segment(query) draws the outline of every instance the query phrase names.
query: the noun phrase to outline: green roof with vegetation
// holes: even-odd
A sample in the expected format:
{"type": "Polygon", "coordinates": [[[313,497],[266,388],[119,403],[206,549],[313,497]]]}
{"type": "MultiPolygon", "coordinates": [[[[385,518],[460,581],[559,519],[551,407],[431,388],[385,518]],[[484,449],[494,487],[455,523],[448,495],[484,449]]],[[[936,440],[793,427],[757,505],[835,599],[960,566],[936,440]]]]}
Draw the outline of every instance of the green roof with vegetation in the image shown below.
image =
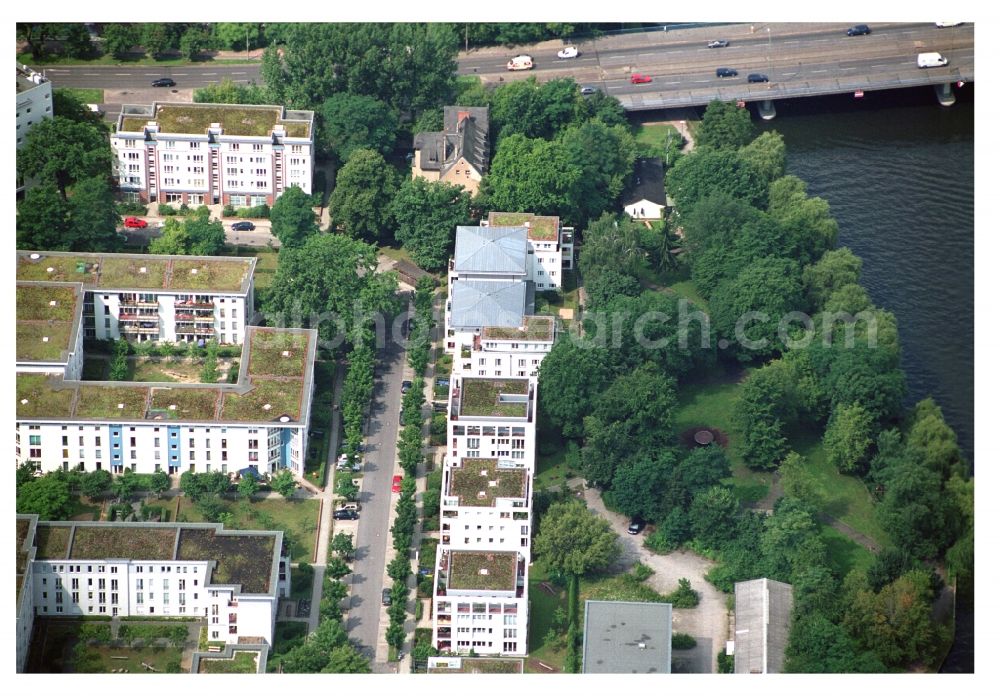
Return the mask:
{"type": "Polygon", "coordinates": [[[200,658],[198,665],[198,673],[220,673],[224,674],[247,673],[258,673],[257,664],[260,655],[260,651],[236,651],[231,658],[220,659],[216,658],[200,658]]]}
{"type": "Polygon", "coordinates": [[[78,389],[78,398],[74,414],[77,418],[106,418],[141,419],[145,417],[148,388],[137,387],[104,385],[81,385],[78,389]]]}
{"type": "Polygon", "coordinates": [[[75,388],[60,388],[61,380],[46,374],[36,373],[18,373],[16,379],[16,414],[18,418],[69,418],[72,414],[73,401],[75,397],[75,388]]]}
{"type": "Polygon", "coordinates": [[[70,526],[51,526],[40,522],[36,526],[35,546],[37,547],[36,559],[67,559],[71,528],[70,526]]]}
{"type": "Polygon", "coordinates": [[[527,471],[523,468],[499,468],[497,459],[463,458],[460,466],[450,469],[448,495],[459,496],[459,506],[493,506],[497,498],[522,498],[526,496],[527,480],[527,471]]]}
{"type": "Polygon", "coordinates": [[[524,316],[523,325],[519,327],[484,327],[482,333],[483,339],[490,339],[509,340],[514,339],[530,341],[553,341],[555,331],[555,319],[550,316],[524,316]]]}
{"type": "Polygon", "coordinates": [[[451,551],[449,563],[448,588],[455,589],[510,591],[516,590],[517,552],[481,552],[451,551]],[[482,573],[484,569],[488,573],[482,573]]]}
{"type": "Polygon", "coordinates": [[[255,257],[193,257],[164,255],[39,252],[17,251],[17,281],[82,282],[87,289],[153,290],[181,291],[186,290],[247,291],[255,262],[255,257]]]}
{"type": "Polygon", "coordinates": [[[178,531],[175,527],[153,527],[83,526],[76,526],[69,558],[73,559],[96,560],[101,559],[172,560],[178,531]]]}
{"type": "Polygon", "coordinates": [[[293,422],[299,419],[303,387],[304,381],[300,378],[251,378],[252,389],[244,394],[226,393],[220,419],[230,421],[259,421],[276,420],[283,415],[287,415],[293,422]]]}
{"type": "Polygon", "coordinates": [[[45,284],[18,284],[16,290],[16,356],[19,361],[50,361],[62,358],[64,353],[72,349],[71,342],[78,304],[80,300],[77,287],[45,284]]]}
{"type": "Polygon", "coordinates": [[[216,564],[210,582],[214,584],[239,584],[243,593],[258,594],[267,592],[272,572],[276,538],[274,534],[259,534],[237,533],[216,534],[215,530],[182,528],[176,557],[178,561],[216,560],[216,564]]]}
{"type": "Polygon", "coordinates": [[[152,417],[159,416],[166,420],[190,420],[199,421],[214,420],[216,415],[216,408],[220,393],[219,389],[161,388],[153,388],[150,406],[152,417]]]}
{"type": "Polygon", "coordinates": [[[501,401],[501,395],[528,395],[528,380],[467,378],[462,381],[461,394],[461,416],[523,417],[527,415],[527,401],[505,402],[501,401]]]}
{"type": "Polygon", "coordinates": [[[529,213],[495,212],[490,212],[488,219],[489,225],[499,227],[518,227],[530,223],[528,227],[528,238],[541,241],[558,239],[559,220],[558,216],[540,216],[529,213]]]}
{"type": "Polygon", "coordinates": [[[250,359],[248,370],[249,376],[266,376],[289,377],[302,376],[304,372],[304,364],[309,345],[308,334],[268,331],[257,328],[249,335],[250,347],[250,359]]]}
{"type": "Polygon", "coordinates": [[[289,137],[309,137],[309,123],[302,121],[290,121],[282,119],[282,108],[275,106],[262,106],[207,104],[175,104],[157,104],[155,116],[141,115],[127,115],[122,118],[121,132],[142,132],[149,121],[155,121],[159,126],[159,132],[165,134],[190,134],[205,135],[213,122],[221,125],[223,135],[262,137],[270,135],[276,125],[283,125],[289,137]]]}

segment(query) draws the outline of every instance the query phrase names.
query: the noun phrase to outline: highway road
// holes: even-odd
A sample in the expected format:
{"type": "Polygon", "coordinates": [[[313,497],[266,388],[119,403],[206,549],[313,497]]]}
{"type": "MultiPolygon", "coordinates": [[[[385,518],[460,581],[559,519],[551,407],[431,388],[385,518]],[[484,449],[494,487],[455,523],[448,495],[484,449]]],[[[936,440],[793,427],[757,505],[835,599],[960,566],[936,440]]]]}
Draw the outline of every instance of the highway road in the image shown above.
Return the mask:
{"type": "MultiPolygon", "coordinates": [[[[533,46],[477,49],[459,54],[457,63],[459,75],[476,75],[490,83],[535,77],[538,81],[568,76],[623,100],[628,109],[633,97],[641,98],[649,94],[723,88],[722,97],[744,96],[748,89],[769,90],[807,85],[811,80],[876,77],[905,80],[956,74],[969,78],[973,73],[974,24],[968,23],[956,27],[938,28],[932,23],[871,23],[872,34],[848,38],[845,23],[773,23],[769,24],[737,24],[609,36],[577,43],[582,53],[577,59],[560,60],[555,55],[562,43],[554,40],[533,46]],[[952,62],[947,68],[918,70],[915,56],[922,51],[940,51],[952,62]],[[513,54],[528,52],[535,58],[535,70],[509,73],[505,64],[513,54]],[[747,88],[745,75],[749,72],[767,73],[772,85],[747,88]],[[651,84],[632,85],[628,79],[633,71],[653,77],[651,84]],[[728,67],[738,70],[738,78],[715,78],[715,68],[728,67]],[[708,49],[707,42],[721,37],[730,41],[728,48],[708,49]],[[737,94],[726,94],[734,83],[744,86],[737,94]]],[[[237,82],[260,81],[258,63],[168,67],[57,67],[45,69],[56,85],[113,89],[148,88],[152,79],[168,76],[176,80],[178,90],[199,87],[228,78],[237,82]]]]}

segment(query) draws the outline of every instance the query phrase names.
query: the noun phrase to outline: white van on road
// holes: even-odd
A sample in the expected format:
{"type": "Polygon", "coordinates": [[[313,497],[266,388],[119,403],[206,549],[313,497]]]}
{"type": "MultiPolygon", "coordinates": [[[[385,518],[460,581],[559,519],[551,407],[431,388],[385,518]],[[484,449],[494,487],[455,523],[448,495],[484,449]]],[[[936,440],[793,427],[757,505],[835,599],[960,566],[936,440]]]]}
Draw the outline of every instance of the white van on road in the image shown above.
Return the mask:
{"type": "Polygon", "coordinates": [[[917,64],[918,68],[942,67],[948,65],[948,59],[944,57],[938,52],[927,52],[918,54],[917,59],[917,64]]]}
{"type": "Polygon", "coordinates": [[[529,55],[520,55],[514,57],[507,62],[507,70],[511,71],[516,70],[529,70],[533,68],[533,58],[529,55]]]}

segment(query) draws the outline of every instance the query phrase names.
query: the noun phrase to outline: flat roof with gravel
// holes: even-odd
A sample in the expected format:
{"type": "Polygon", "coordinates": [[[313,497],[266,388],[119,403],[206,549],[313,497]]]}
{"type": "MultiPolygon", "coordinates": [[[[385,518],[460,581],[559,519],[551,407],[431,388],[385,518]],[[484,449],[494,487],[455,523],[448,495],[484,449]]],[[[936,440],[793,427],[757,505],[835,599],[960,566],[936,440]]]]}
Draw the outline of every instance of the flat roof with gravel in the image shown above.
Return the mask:
{"type": "Polygon", "coordinates": [[[542,341],[549,342],[554,341],[555,329],[555,322],[554,317],[545,315],[531,315],[524,317],[521,325],[517,327],[488,326],[483,328],[482,335],[483,339],[506,340],[542,341]]]}
{"type": "Polygon", "coordinates": [[[585,607],[582,673],[648,674],[669,674],[671,670],[672,638],[672,605],[668,603],[587,600],[585,607]]]}

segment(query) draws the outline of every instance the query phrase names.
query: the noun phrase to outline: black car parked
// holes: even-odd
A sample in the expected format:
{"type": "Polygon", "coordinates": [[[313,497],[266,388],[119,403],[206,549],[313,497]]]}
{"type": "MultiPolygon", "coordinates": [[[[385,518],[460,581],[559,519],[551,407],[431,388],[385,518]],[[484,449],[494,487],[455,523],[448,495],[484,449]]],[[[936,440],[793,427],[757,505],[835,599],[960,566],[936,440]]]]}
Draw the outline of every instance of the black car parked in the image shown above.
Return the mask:
{"type": "Polygon", "coordinates": [[[332,517],[336,520],[356,520],[359,518],[359,514],[357,511],[348,509],[341,509],[334,512],[332,517]]]}
{"type": "Polygon", "coordinates": [[[628,534],[633,535],[637,535],[645,528],[646,524],[644,520],[637,516],[632,518],[627,530],[628,534]]]}
{"type": "Polygon", "coordinates": [[[247,221],[242,221],[231,224],[231,230],[236,231],[251,231],[255,230],[255,224],[251,222],[247,221]]]}
{"type": "Polygon", "coordinates": [[[867,35],[871,33],[869,26],[865,24],[861,24],[850,27],[846,32],[846,36],[854,36],[867,35]]]}
{"type": "Polygon", "coordinates": [[[768,79],[767,75],[756,73],[752,73],[747,76],[747,83],[767,83],[768,79]]]}
{"type": "Polygon", "coordinates": [[[176,84],[174,80],[170,78],[160,78],[151,82],[151,87],[174,87],[176,84]]]}
{"type": "Polygon", "coordinates": [[[382,606],[390,606],[392,603],[391,594],[391,590],[388,588],[382,588],[382,606]]]}
{"type": "Polygon", "coordinates": [[[734,69],[726,67],[721,67],[716,69],[716,77],[734,77],[738,75],[738,71],[734,69]]]}

